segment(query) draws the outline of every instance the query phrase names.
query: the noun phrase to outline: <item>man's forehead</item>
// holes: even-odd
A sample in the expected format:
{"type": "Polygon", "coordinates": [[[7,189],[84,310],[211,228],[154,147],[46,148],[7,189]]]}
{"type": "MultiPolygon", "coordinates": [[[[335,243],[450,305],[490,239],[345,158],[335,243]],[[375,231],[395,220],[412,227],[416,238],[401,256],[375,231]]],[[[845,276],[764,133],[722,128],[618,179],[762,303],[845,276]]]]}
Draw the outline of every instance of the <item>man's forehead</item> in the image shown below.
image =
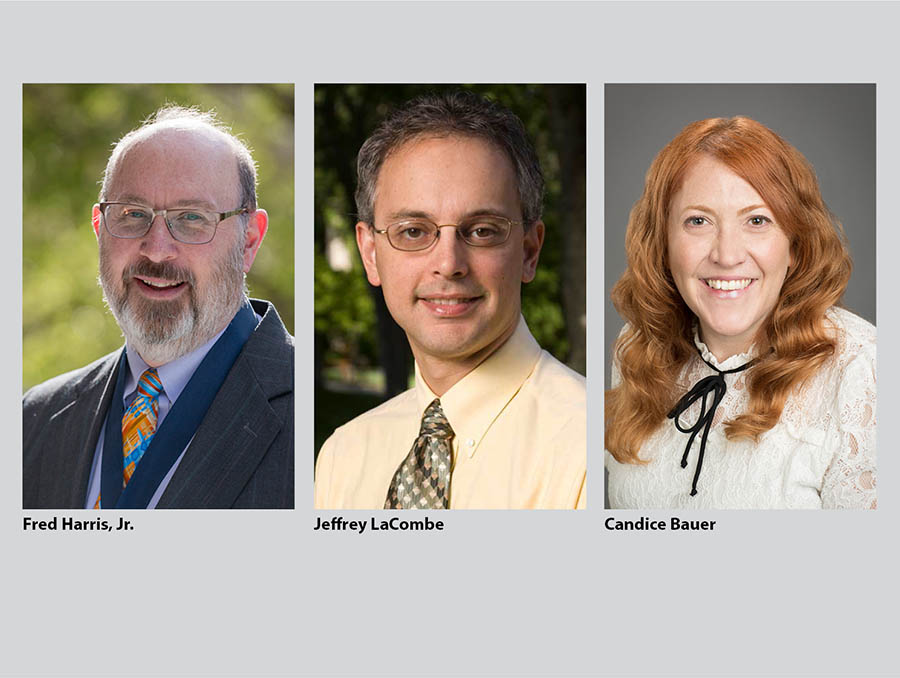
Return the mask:
{"type": "Polygon", "coordinates": [[[377,179],[374,198],[376,210],[380,211],[388,207],[377,198],[390,195],[392,199],[401,199],[404,210],[413,207],[406,201],[416,195],[422,196],[423,192],[446,197],[457,194],[484,204],[467,205],[467,212],[480,213],[497,212],[500,203],[512,202],[519,208],[518,187],[514,165],[505,150],[491,141],[476,135],[456,134],[418,136],[404,142],[393,149],[384,160],[377,179]]]}
{"type": "Polygon", "coordinates": [[[137,153],[146,154],[156,153],[201,155],[211,160],[220,160],[230,156],[235,157],[235,151],[228,137],[221,132],[203,125],[177,125],[161,123],[141,130],[122,144],[121,148],[116,149],[120,159],[137,153]]]}
{"type": "Polygon", "coordinates": [[[488,152],[502,156],[512,165],[512,161],[503,147],[491,139],[475,134],[454,131],[445,133],[421,133],[404,140],[392,148],[385,158],[385,163],[398,156],[409,155],[430,147],[452,147],[465,150],[470,154],[474,151],[488,152]]]}
{"type": "Polygon", "coordinates": [[[124,142],[115,150],[110,163],[110,193],[123,190],[136,191],[144,185],[167,180],[171,184],[184,183],[187,190],[191,184],[201,184],[210,189],[217,187],[230,193],[238,188],[237,156],[234,148],[228,137],[217,130],[202,126],[179,126],[159,125],[142,130],[124,142]]]}

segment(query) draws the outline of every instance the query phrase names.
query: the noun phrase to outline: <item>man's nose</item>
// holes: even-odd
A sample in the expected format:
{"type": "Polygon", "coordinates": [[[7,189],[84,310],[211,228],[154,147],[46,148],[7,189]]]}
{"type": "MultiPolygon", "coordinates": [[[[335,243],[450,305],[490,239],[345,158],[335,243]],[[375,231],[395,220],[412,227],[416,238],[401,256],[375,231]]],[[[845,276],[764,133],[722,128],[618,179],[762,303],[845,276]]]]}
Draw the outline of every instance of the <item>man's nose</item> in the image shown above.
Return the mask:
{"type": "Polygon", "coordinates": [[[140,241],[140,253],[152,261],[157,262],[173,259],[178,255],[178,243],[172,236],[162,215],[154,215],[150,228],[140,241]]]}
{"type": "Polygon", "coordinates": [[[715,239],[711,247],[710,257],[713,262],[723,267],[733,267],[742,263],[746,257],[746,244],[744,240],[744,236],[739,227],[724,226],[717,229],[715,239]]]}
{"type": "Polygon", "coordinates": [[[439,235],[432,253],[434,264],[434,273],[446,278],[458,278],[466,276],[468,271],[469,246],[464,242],[455,226],[440,226],[439,235]]]}

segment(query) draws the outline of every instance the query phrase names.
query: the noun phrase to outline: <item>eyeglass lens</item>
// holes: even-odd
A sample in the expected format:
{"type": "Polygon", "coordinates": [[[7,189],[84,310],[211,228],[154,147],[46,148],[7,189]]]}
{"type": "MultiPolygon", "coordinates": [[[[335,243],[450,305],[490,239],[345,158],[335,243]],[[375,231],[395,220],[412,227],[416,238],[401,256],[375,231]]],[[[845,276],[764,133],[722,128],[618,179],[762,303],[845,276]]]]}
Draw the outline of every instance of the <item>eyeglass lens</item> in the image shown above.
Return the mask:
{"type": "MultiPolygon", "coordinates": [[[[189,208],[166,210],[166,221],[173,235],[177,240],[187,243],[207,243],[214,236],[217,223],[217,215],[204,210],[189,208]]],[[[153,211],[141,205],[112,204],[107,206],[104,214],[108,228],[114,236],[125,238],[134,238],[141,237],[149,231],[154,217],[153,211]]]]}
{"type": "MultiPolygon", "coordinates": [[[[467,244],[477,247],[489,247],[503,244],[508,238],[511,227],[511,222],[502,217],[480,216],[464,220],[456,225],[456,231],[467,244]]],[[[387,230],[388,238],[394,247],[407,251],[414,251],[428,248],[439,236],[439,226],[429,220],[407,220],[391,224],[387,230]]]]}

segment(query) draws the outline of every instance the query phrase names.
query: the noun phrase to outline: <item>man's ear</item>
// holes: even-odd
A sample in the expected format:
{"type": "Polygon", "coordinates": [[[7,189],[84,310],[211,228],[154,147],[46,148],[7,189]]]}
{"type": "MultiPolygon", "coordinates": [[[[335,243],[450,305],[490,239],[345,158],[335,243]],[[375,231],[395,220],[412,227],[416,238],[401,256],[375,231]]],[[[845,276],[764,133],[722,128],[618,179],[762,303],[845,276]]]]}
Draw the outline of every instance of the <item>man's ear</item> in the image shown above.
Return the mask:
{"type": "Polygon", "coordinates": [[[363,221],[356,224],[356,239],[358,248],[361,256],[368,280],[373,286],[380,286],[381,284],[376,262],[376,234],[371,226],[363,221]]]}
{"type": "Polygon", "coordinates": [[[101,224],[101,213],[99,204],[94,204],[92,208],[92,216],[91,220],[92,226],[95,236],[99,240],[99,231],[101,224]]]}
{"type": "Polygon", "coordinates": [[[525,283],[531,282],[535,276],[540,253],[544,239],[545,227],[542,221],[536,221],[529,229],[525,231],[523,241],[523,259],[522,282],[525,283]]]}
{"type": "Polygon", "coordinates": [[[245,238],[243,256],[243,269],[244,273],[249,272],[255,259],[257,252],[268,229],[268,217],[267,212],[263,209],[257,209],[249,215],[249,221],[245,238]]]}

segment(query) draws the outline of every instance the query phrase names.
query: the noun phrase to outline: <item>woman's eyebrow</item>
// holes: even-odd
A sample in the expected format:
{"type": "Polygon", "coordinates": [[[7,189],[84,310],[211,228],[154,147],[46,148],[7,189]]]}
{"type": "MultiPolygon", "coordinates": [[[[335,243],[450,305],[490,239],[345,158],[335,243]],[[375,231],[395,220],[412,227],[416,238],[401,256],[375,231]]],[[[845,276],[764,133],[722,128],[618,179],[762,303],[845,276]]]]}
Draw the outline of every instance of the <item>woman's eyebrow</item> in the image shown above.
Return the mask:
{"type": "Polygon", "coordinates": [[[682,211],[692,211],[690,210],[703,211],[713,213],[715,213],[715,210],[707,206],[703,205],[688,205],[683,208],[682,211]]]}

